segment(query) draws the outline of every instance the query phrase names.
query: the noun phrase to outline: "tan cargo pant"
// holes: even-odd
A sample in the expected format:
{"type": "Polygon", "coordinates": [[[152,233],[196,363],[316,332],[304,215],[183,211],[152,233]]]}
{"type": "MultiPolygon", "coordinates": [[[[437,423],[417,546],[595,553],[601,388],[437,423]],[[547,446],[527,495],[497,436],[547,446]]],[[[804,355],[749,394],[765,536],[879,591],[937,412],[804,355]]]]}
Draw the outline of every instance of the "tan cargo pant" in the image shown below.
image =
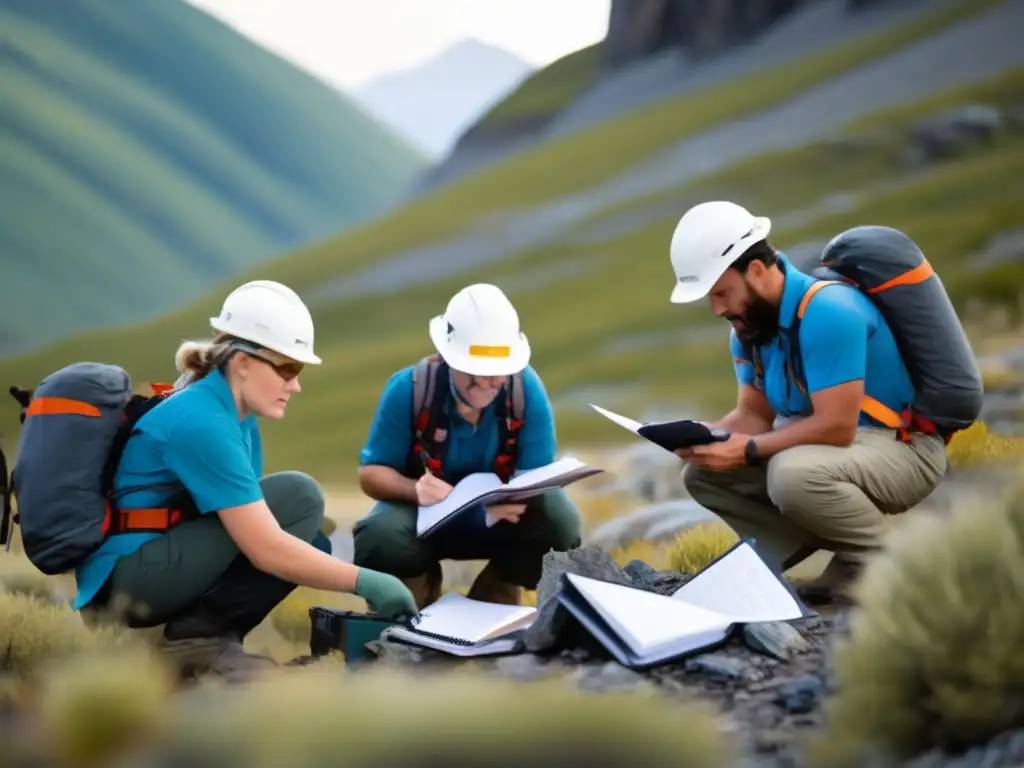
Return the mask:
{"type": "Polygon", "coordinates": [[[765,466],[717,472],[687,465],[683,471],[684,485],[697,503],[718,515],[742,537],[754,538],[761,553],[783,571],[792,567],[821,549],[836,552],[865,552],[878,548],[888,523],[887,516],[905,512],[924,500],[937,486],[947,470],[947,454],[941,438],[915,434],[911,444],[898,441],[893,430],[862,427],[851,447],[807,445],[787,449],[772,457],[765,466]]]}

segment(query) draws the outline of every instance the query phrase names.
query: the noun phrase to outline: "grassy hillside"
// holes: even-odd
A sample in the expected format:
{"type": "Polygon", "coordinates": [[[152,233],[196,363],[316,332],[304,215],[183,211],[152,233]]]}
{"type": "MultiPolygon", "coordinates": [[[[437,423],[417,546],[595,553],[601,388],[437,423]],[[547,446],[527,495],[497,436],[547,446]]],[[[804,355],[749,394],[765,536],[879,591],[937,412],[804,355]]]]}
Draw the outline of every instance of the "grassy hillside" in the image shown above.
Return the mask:
{"type": "Polygon", "coordinates": [[[0,353],[100,325],[125,322],[164,312],[207,293],[209,285],[269,257],[334,232],[389,206],[425,166],[424,159],[339,94],[183,2],[160,0],[53,2],[49,0],[0,0],[0,269],[4,298],[0,327],[0,353]]]}
{"type": "Polygon", "coordinates": [[[596,76],[600,65],[600,44],[595,44],[575,51],[559,59],[525,79],[518,87],[484,114],[476,124],[485,129],[499,128],[502,124],[521,120],[544,120],[552,118],[590,85],[596,76]]]}
{"type": "Polygon", "coordinates": [[[264,264],[257,274],[284,281],[299,290],[319,285],[326,279],[359,270],[393,252],[434,242],[458,233],[485,216],[520,206],[533,206],[566,194],[580,192],[618,175],[656,151],[722,123],[758,113],[830,79],[982,13],[1005,0],[962,0],[883,33],[794,62],[693,92],[630,113],[578,133],[546,142],[526,152],[498,162],[414,201],[395,212],[337,237],[264,264]]]}
{"type": "MultiPolygon", "coordinates": [[[[593,416],[584,405],[588,398],[638,416],[648,402],[666,400],[707,416],[729,406],[734,396],[725,325],[712,319],[704,306],[681,308],[668,302],[672,282],[667,247],[676,216],[667,216],[632,233],[600,243],[533,250],[496,266],[383,298],[369,298],[317,308],[318,350],[326,365],[303,376],[304,392],[295,400],[285,421],[265,426],[268,462],[273,467],[298,466],[331,480],[352,480],[358,451],[382,385],[390,373],[431,350],[425,324],[460,286],[479,279],[495,282],[511,292],[535,351],[534,361],[557,404],[561,437],[569,442],[622,440],[621,431],[593,416]],[[552,264],[582,263],[586,268],[559,281],[541,277],[552,264]]],[[[752,161],[679,189],[680,200],[727,196],[774,217],[808,209],[838,189],[860,196],[848,210],[813,214],[795,226],[778,225],[773,240],[784,249],[809,240],[823,239],[848,226],[872,221],[902,228],[915,238],[937,267],[961,309],[969,297],[1008,298],[1007,279],[1024,284],[1020,264],[978,271],[968,258],[995,234],[1024,222],[1024,135],[1007,131],[992,147],[914,172],[899,165],[901,149],[892,132],[881,133],[888,138],[855,150],[824,143],[752,161]]],[[[172,356],[177,340],[206,333],[206,319],[221,300],[218,294],[174,316],[130,331],[91,335],[31,357],[0,364],[0,383],[32,384],[49,371],[76,359],[97,358],[126,365],[138,381],[172,378],[172,356]]],[[[972,102],[1015,104],[1024,99],[1024,72],[1015,72],[999,80],[858,123],[857,132],[900,127],[915,118],[953,104],[972,102]]],[[[14,401],[0,415],[10,450],[16,437],[14,401]]]]}

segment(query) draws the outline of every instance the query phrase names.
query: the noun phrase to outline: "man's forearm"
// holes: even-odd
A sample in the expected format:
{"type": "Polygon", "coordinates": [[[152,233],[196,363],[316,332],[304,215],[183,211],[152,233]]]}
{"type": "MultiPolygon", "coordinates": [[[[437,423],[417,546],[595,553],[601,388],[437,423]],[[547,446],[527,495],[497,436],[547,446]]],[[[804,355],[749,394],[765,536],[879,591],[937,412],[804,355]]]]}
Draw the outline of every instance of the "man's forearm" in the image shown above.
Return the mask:
{"type": "Polygon", "coordinates": [[[789,448],[801,445],[827,445],[841,447],[849,446],[856,435],[856,426],[852,429],[847,425],[824,419],[819,416],[812,415],[793,422],[785,426],[758,436],[756,440],[758,457],[765,459],[789,448]]]}
{"type": "Polygon", "coordinates": [[[359,482],[361,490],[368,496],[377,501],[387,501],[418,504],[418,500],[416,492],[416,481],[404,476],[392,468],[382,465],[362,466],[359,471],[359,482]]]}
{"type": "Polygon", "coordinates": [[[772,430],[772,424],[755,414],[735,409],[718,421],[714,422],[714,426],[736,434],[759,435],[772,430]]]}

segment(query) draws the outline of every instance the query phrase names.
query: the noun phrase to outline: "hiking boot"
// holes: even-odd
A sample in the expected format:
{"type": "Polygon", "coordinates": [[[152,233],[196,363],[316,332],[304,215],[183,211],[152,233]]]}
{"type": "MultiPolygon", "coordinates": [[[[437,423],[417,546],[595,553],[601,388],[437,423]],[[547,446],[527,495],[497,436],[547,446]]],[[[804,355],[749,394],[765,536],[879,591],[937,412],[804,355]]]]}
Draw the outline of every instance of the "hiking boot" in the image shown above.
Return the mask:
{"type": "Polygon", "coordinates": [[[245,652],[242,643],[235,636],[206,637],[171,640],[161,636],[156,649],[168,660],[180,679],[186,681],[204,674],[214,674],[231,683],[247,682],[261,672],[276,668],[277,664],[270,658],[245,652]]]}
{"type": "Polygon", "coordinates": [[[862,572],[865,562],[865,555],[845,552],[837,552],[821,574],[813,580],[793,586],[797,595],[808,604],[823,604],[854,605],[855,600],[852,594],[852,588],[862,572]]]}
{"type": "Polygon", "coordinates": [[[405,584],[412,594],[419,610],[423,609],[440,599],[443,577],[443,573],[439,563],[425,573],[415,577],[400,579],[405,584]]]}
{"type": "Polygon", "coordinates": [[[498,578],[495,567],[489,563],[476,578],[467,594],[470,599],[508,605],[520,605],[522,589],[519,585],[503,581],[498,578]]]}

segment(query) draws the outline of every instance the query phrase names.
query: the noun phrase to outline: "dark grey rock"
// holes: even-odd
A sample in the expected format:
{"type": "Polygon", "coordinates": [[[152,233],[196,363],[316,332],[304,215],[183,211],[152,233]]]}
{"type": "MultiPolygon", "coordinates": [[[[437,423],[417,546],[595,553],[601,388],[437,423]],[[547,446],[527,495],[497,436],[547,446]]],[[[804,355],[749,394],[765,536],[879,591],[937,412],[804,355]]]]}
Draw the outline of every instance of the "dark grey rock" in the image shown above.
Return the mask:
{"type": "Polygon", "coordinates": [[[549,599],[540,606],[533,622],[524,632],[524,643],[527,650],[532,653],[539,653],[556,649],[560,644],[561,639],[574,620],[567,610],[555,599],[549,599]]]}
{"type": "Polygon", "coordinates": [[[656,569],[641,560],[635,559],[626,564],[623,570],[630,579],[636,584],[646,578],[649,578],[657,573],[656,569]]]}
{"type": "Polygon", "coordinates": [[[747,645],[753,650],[783,661],[787,661],[794,655],[807,650],[808,646],[807,642],[797,629],[785,622],[760,622],[743,626],[743,638],[747,645]]]}
{"type": "Polygon", "coordinates": [[[694,657],[686,661],[684,666],[687,672],[699,672],[715,677],[734,679],[743,678],[749,667],[742,659],[718,653],[709,653],[694,657]]]}
{"type": "Polygon", "coordinates": [[[988,744],[975,747],[959,755],[950,755],[938,750],[933,750],[903,764],[908,768],[1007,768],[1024,764],[1024,729],[1018,729],[1001,734],[992,739],[988,744]]]}
{"type": "Polygon", "coordinates": [[[565,668],[565,665],[547,661],[533,654],[510,655],[497,658],[494,663],[494,669],[501,675],[521,681],[527,681],[539,679],[555,673],[565,668]]]}
{"type": "Polygon", "coordinates": [[[812,711],[816,707],[824,693],[825,686],[820,676],[813,674],[808,674],[787,682],[777,690],[775,701],[791,714],[802,714],[812,711]]]}
{"type": "Polygon", "coordinates": [[[536,653],[556,650],[565,645],[586,645],[587,641],[578,625],[568,612],[554,599],[559,589],[562,575],[569,573],[622,585],[632,585],[632,580],[608,552],[596,546],[586,546],[565,552],[552,551],[543,556],[542,573],[536,590],[538,609],[537,617],[523,635],[527,650],[536,653]]]}
{"type": "Polygon", "coordinates": [[[632,691],[644,691],[653,689],[651,682],[641,674],[626,668],[614,662],[607,662],[601,665],[589,665],[578,668],[569,679],[581,690],[591,692],[632,691]]]}
{"type": "Polygon", "coordinates": [[[634,579],[633,585],[639,588],[667,596],[671,595],[693,578],[693,574],[684,574],[672,571],[657,571],[651,568],[651,572],[634,579]]]}
{"type": "Polygon", "coordinates": [[[584,546],[567,552],[551,551],[544,556],[542,564],[542,573],[536,591],[538,606],[541,606],[556,595],[559,588],[562,574],[569,573],[622,585],[632,585],[632,579],[607,551],[595,546],[584,546]]]}

